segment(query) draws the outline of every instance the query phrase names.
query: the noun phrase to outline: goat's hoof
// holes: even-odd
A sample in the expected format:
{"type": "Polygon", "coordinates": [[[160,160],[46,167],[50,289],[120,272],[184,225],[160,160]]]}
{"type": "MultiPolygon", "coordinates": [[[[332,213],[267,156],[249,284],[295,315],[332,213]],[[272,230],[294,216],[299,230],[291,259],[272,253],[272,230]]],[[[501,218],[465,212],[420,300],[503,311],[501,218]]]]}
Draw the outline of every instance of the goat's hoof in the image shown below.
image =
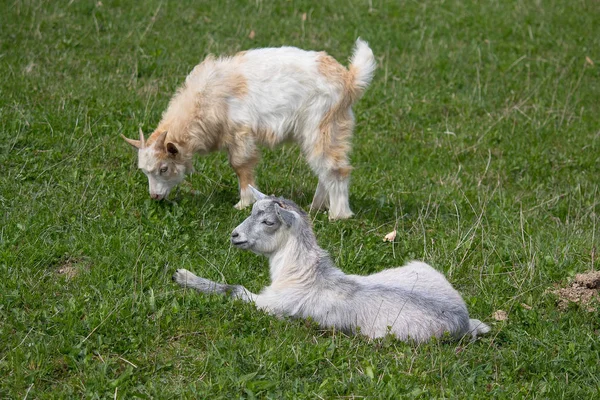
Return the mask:
{"type": "Polygon", "coordinates": [[[192,273],[185,269],[177,269],[175,273],[172,276],[172,280],[178,284],[182,286],[186,286],[186,282],[190,281],[190,275],[194,275],[192,273]]]}
{"type": "Polygon", "coordinates": [[[251,205],[254,202],[249,202],[240,200],[234,207],[235,208],[238,210],[242,210],[251,205]]]}
{"type": "Polygon", "coordinates": [[[330,210],[328,218],[330,220],[328,221],[341,220],[348,219],[352,217],[355,214],[350,211],[346,212],[341,212],[336,214],[332,214],[330,210]]]}

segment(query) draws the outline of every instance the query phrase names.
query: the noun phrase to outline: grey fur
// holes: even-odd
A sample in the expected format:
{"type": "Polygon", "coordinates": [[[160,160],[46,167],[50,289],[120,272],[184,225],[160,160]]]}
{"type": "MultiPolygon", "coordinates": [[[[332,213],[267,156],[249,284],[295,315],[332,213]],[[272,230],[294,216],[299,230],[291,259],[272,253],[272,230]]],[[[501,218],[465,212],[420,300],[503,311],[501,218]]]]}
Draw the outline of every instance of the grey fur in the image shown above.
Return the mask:
{"type": "Polygon", "coordinates": [[[205,293],[216,293],[255,303],[257,307],[278,316],[290,316],[300,318],[311,318],[323,326],[335,328],[348,333],[360,333],[370,337],[381,337],[390,332],[400,339],[421,342],[448,333],[454,338],[459,339],[465,335],[475,336],[490,331],[489,327],[478,320],[470,319],[466,306],[460,295],[440,273],[425,263],[414,261],[403,267],[389,269],[367,276],[347,275],[335,266],[327,252],[318,246],[310,221],[306,213],[290,200],[266,196],[254,204],[252,214],[232,232],[231,242],[235,246],[269,257],[271,284],[258,294],[253,294],[242,286],[224,285],[199,277],[184,269],[178,270],[172,278],[183,287],[190,287],[205,293]]]}

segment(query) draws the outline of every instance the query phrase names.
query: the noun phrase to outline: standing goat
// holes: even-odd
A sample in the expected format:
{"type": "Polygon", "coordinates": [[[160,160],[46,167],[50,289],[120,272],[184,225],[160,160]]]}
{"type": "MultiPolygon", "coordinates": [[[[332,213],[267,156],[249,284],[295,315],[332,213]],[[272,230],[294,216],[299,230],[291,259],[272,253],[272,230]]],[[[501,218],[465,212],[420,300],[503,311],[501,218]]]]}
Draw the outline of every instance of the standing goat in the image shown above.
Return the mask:
{"type": "Polygon", "coordinates": [[[153,199],[161,200],[192,171],[192,158],[195,153],[203,154],[222,149],[227,151],[230,163],[239,179],[240,200],[235,207],[241,209],[253,203],[254,199],[248,185],[255,185],[253,170],[259,157],[257,145],[261,144],[273,147],[285,141],[294,141],[299,144],[309,164],[319,179],[311,209],[329,209],[329,219],[344,219],[352,216],[348,198],[348,190],[351,167],[348,159],[354,119],[351,107],[360,97],[372,79],[375,68],[374,56],[367,43],[358,38],[348,70],[324,52],[305,51],[294,47],[267,48],[244,51],[233,56],[216,59],[211,55],[193,69],[171,101],[158,126],[146,142],[140,128],[140,141],[122,137],[138,150],[138,166],[148,177],[150,194],[153,199]]]}
{"type": "Polygon", "coordinates": [[[256,191],[257,200],[249,217],[232,232],[231,241],[234,246],[269,257],[271,285],[263,289],[260,294],[253,294],[242,286],[221,284],[199,277],[184,269],[177,270],[173,278],[180,286],[192,288],[204,293],[216,293],[255,303],[257,307],[278,316],[290,316],[300,318],[311,318],[322,326],[333,327],[348,333],[356,333],[359,328],[361,333],[373,338],[393,334],[399,339],[422,342],[434,337],[440,337],[446,332],[456,339],[468,334],[474,338],[479,334],[489,332],[489,327],[477,319],[470,319],[466,306],[460,295],[445,278],[442,274],[423,262],[414,261],[403,267],[388,269],[369,276],[346,275],[334,265],[328,253],[318,246],[308,215],[293,202],[285,199],[266,196],[256,191]]]}

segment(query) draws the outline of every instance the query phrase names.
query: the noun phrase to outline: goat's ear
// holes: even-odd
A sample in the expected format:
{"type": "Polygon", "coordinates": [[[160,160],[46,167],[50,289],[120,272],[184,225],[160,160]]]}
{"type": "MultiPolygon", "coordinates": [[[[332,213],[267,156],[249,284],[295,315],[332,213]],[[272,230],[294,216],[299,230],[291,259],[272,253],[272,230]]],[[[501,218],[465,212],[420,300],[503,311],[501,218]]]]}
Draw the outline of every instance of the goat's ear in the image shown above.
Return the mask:
{"type": "Polygon", "coordinates": [[[266,195],[262,193],[251,185],[248,185],[251,190],[252,193],[257,201],[261,200],[267,197],[266,195]]]}
{"type": "Polygon", "coordinates": [[[293,226],[300,217],[295,211],[290,211],[283,208],[278,205],[275,205],[276,214],[279,220],[284,224],[289,227],[293,226]]]}
{"type": "Polygon", "coordinates": [[[171,142],[168,142],[166,146],[167,151],[169,154],[174,156],[178,154],[179,152],[179,151],[175,144],[171,142]]]}
{"type": "Polygon", "coordinates": [[[154,145],[155,145],[156,150],[163,152],[166,150],[165,147],[165,141],[167,133],[167,131],[163,132],[158,136],[154,145]]]}

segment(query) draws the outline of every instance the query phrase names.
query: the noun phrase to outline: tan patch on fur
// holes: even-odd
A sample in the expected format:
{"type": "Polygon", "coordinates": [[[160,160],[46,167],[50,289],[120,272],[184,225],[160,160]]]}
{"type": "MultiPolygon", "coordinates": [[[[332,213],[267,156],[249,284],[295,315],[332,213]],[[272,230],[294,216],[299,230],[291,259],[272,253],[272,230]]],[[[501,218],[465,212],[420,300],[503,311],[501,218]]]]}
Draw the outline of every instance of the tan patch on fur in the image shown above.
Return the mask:
{"type": "Polygon", "coordinates": [[[192,71],[172,99],[158,127],[148,140],[148,144],[152,144],[163,131],[168,131],[166,142],[172,142],[176,144],[181,153],[181,158],[188,161],[192,159],[194,153],[204,154],[225,148],[229,148],[230,144],[235,141],[234,136],[236,129],[228,119],[228,98],[234,97],[241,98],[247,95],[249,91],[247,79],[231,65],[232,61],[236,63],[244,63],[245,51],[228,58],[217,58],[211,53],[199,64],[192,71]]]}
{"type": "Polygon", "coordinates": [[[348,109],[340,109],[336,107],[328,112],[319,125],[320,137],[311,153],[311,157],[316,157],[323,158],[333,163],[336,169],[349,168],[348,161],[348,157],[351,147],[350,142],[354,126],[354,122],[349,114],[348,109]]]}
{"type": "Polygon", "coordinates": [[[226,136],[227,141],[223,143],[227,148],[230,163],[235,170],[236,167],[243,168],[249,165],[254,166],[258,159],[258,151],[253,133],[249,128],[238,128],[229,135],[226,136]]]}
{"type": "Polygon", "coordinates": [[[317,62],[318,62],[318,71],[326,78],[330,81],[338,83],[343,89],[342,100],[347,99],[347,107],[357,100],[361,93],[361,90],[355,86],[355,82],[356,68],[351,65],[348,70],[336,61],[335,59],[324,52],[320,52],[317,62]]]}
{"type": "MultiPolygon", "coordinates": [[[[161,126],[159,126],[146,140],[146,147],[148,147],[152,145],[163,132],[167,131],[167,129],[161,129],[161,126]]],[[[168,137],[168,132],[167,135],[168,137]]]]}
{"type": "Polygon", "coordinates": [[[350,166],[345,167],[339,168],[333,171],[337,178],[338,177],[340,179],[344,179],[350,176],[351,172],[353,168],[350,166]]]}
{"type": "MultiPolygon", "coordinates": [[[[153,146],[157,140],[166,130],[159,126],[148,138],[146,141],[146,147],[153,146]]],[[[156,154],[156,158],[161,161],[167,159],[169,155],[164,149],[164,147],[156,149],[159,150],[156,154]]],[[[165,138],[165,144],[168,140],[169,132],[165,138]]]]}
{"type": "Polygon", "coordinates": [[[242,166],[232,166],[238,177],[240,188],[242,190],[247,189],[249,185],[255,186],[254,173],[254,166],[256,165],[256,161],[246,164],[242,166]]]}
{"type": "Polygon", "coordinates": [[[269,148],[273,148],[278,145],[280,141],[273,130],[267,128],[265,129],[260,129],[254,133],[257,141],[269,147],[269,148]]]}
{"type": "Polygon", "coordinates": [[[254,138],[250,129],[242,129],[237,131],[231,136],[232,142],[228,144],[228,153],[230,164],[236,173],[238,177],[240,188],[242,190],[247,189],[249,184],[255,186],[254,173],[254,168],[258,161],[258,150],[255,145],[254,138]]]}
{"type": "MultiPolygon", "coordinates": [[[[187,97],[186,101],[194,106],[187,110],[178,110],[174,106],[175,111],[164,116],[160,124],[168,128],[167,140],[185,147],[190,156],[196,152],[204,154],[218,150],[223,147],[230,129],[228,124],[226,96],[231,95],[231,91],[227,92],[225,87],[215,89],[211,88],[200,93],[191,93],[183,88],[170,103],[175,103],[179,100],[177,96],[187,97]]],[[[237,86],[239,96],[247,92],[247,88],[243,83],[237,86]]]]}
{"type": "Polygon", "coordinates": [[[318,66],[318,71],[331,82],[335,82],[344,85],[346,81],[346,75],[348,74],[348,70],[336,61],[335,59],[324,52],[320,52],[317,60],[318,66]]]}
{"type": "Polygon", "coordinates": [[[238,98],[242,98],[248,94],[248,85],[247,80],[242,74],[238,74],[232,76],[229,83],[231,86],[231,92],[234,97],[238,98]]]}
{"type": "Polygon", "coordinates": [[[318,69],[320,73],[330,81],[338,84],[342,89],[341,96],[339,102],[326,113],[320,123],[319,128],[321,134],[320,139],[313,150],[313,156],[318,156],[326,159],[333,163],[339,171],[340,177],[347,177],[351,168],[348,165],[348,154],[350,150],[350,141],[354,127],[354,123],[349,113],[349,109],[354,101],[358,98],[358,94],[357,89],[354,84],[354,74],[338,63],[335,59],[323,52],[318,57],[318,69]]]}

